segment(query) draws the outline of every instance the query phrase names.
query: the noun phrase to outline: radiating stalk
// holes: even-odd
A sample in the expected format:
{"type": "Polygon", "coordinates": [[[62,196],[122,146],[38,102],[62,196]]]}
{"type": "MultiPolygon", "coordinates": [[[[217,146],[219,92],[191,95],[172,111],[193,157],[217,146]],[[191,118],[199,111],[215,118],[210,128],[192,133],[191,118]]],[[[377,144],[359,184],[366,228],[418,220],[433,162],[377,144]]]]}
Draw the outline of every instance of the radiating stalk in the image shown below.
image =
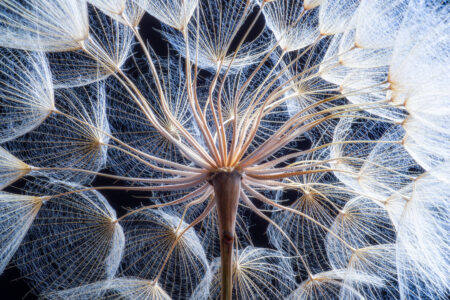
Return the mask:
{"type": "Polygon", "coordinates": [[[232,300],[233,280],[233,246],[235,238],[235,227],[237,211],[241,186],[241,175],[238,171],[225,169],[211,174],[209,181],[214,188],[216,205],[218,216],[220,241],[221,259],[221,300],[232,300]]]}

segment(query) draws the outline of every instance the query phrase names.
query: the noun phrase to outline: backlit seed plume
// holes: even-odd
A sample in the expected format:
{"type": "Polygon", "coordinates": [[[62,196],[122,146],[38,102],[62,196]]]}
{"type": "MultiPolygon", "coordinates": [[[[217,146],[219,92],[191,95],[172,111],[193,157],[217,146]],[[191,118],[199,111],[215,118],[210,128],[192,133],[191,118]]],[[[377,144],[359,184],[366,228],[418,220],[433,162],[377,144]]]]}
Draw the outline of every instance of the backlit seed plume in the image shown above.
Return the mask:
{"type": "Polygon", "coordinates": [[[209,270],[208,262],[200,241],[193,229],[189,229],[187,224],[180,219],[162,211],[146,209],[123,219],[122,223],[124,227],[126,242],[121,273],[126,276],[134,276],[147,279],[161,285],[174,299],[188,299],[199,282],[209,270]]]}
{"type": "Polygon", "coordinates": [[[450,5],[440,0],[0,0],[0,272],[7,278],[17,275],[31,287],[25,292],[44,299],[203,300],[313,300],[385,300],[447,299],[450,294],[450,237],[450,74],[450,5]]]}
{"type": "Polygon", "coordinates": [[[321,34],[326,35],[333,35],[344,32],[352,18],[358,11],[357,9],[360,3],[360,0],[323,0],[319,8],[319,30],[321,34]]]}
{"type": "Polygon", "coordinates": [[[69,180],[75,182],[84,182],[89,181],[96,175],[80,172],[74,172],[73,169],[80,169],[94,171],[98,171],[104,167],[106,163],[109,126],[106,115],[104,84],[94,84],[90,86],[81,87],[74,89],[57,89],[55,110],[41,125],[34,130],[9,143],[13,153],[29,164],[46,169],[48,175],[54,178],[69,180]],[[44,138],[52,136],[51,139],[44,138]]]}
{"type": "Polygon", "coordinates": [[[43,202],[43,198],[39,197],[7,193],[8,192],[0,192],[0,226],[1,230],[0,239],[2,242],[0,249],[0,272],[2,272],[17,249],[28,230],[40,208],[43,202]]]}
{"type": "Polygon", "coordinates": [[[4,188],[18,180],[32,171],[32,167],[19,159],[10,153],[6,150],[0,146],[0,190],[4,189],[4,188]]]}
{"type": "Polygon", "coordinates": [[[92,7],[89,20],[91,24],[88,37],[83,42],[80,49],[72,51],[49,53],[48,56],[50,66],[56,88],[65,88],[69,87],[82,86],[105,79],[113,73],[120,72],[127,58],[129,57],[133,40],[133,28],[130,28],[131,24],[124,24],[115,19],[109,17],[92,7]]]}
{"type": "MultiPolygon", "coordinates": [[[[294,274],[290,266],[287,258],[281,253],[270,249],[250,247],[246,247],[237,254],[238,260],[233,262],[233,279],[234,285],[233,298],[238,299],[250,299],[254,298],[261,299],[281,299],[292,291],[295,285],[294,280],[294,274]]],[[[216,259],[212,261],[211,271],[198,286],[196,291],[193,296],[193,299],[216,299],[220,298],[220,259],[216,259]]]]}
{"type": "Polygon", "coordinates": [[[18,50],[0,49],[0,79],[2,83],[0,87],[0,142],[4,142],[15,138],[24,134],[40,125],[52,112],[54,108],[54,103],[53,84],[51,75],[45,55],[42,53],[26,52],[18,50]],[[20,115],[26,115],[28,118],[21,118],[20,115]]]}
{"type": "Polygon", "coordinates": [[[172,27],[181,31],[186,28],[198,4],[199,0],[130,0],[135,2],[143,8],[150,14],[152,15],[162,22],[172,27]]]}
{"type": "Polygon", "coordinates": [[[420,168],[409,155],[402,145],[401,145],[404,133],[399,126],[390,126],[387,123],[366,121],[362,123],[351,119],[343,119],[337,124],[333,138],[334,144],[330,150],[330,164],[335,170],[335,176],[341,180],[346,186],[363,195],[370,195],[370,197],[380,200],[384,199],[398,192],[406,186],[411,183],[414,178],[414,168],[417,173],[420,168]],[[369,135],[376,135],[381,134],[378,138],[379,143],[374,143],[370,140],[369,135]],[[388,158],[385,156],[389,154],[388,158]]]}
{"type": "MultiPolygon", "coordinates": [[[[139,104],[129,101],[126,89],[116,80],[112,79],[107,82],[106,89],[109,91],[107,95],[108,108],[107,113],[113,136],[130,146],[144,153],[171,161],[185,164],[189,163],[187,159],[171,140],[161,134],[155,126],[149,122],[146,113],[139,104]]],[[[185,137],[177,126],[178,122],[195,138],[199,138],[199,130],[187,100],[187,92],[186,81],[181,60],[157,62],[158,73],[164,88],[164,98],[162,102],[155,87],[156,83],[148,66],[142,67],[142,72],[137,76],[138,80],[137,85],[141,93],[145,94],[146,100],[143,104],[151,108],[162,127],[176,140],[183,141],[185,137]],[[173,116],[169,116],[164,112],[168,108],[173,116]]],[[[111,148],[109,163],[116,173],[136,177],[144,177],[153,176],[158,170],[154,168],[146,158],[139,158],[131,156],[125,151],[120,143],[117,148],[111,148]]]]}
{"type": "Polygon", "coordinates": [[[10,0],[5,0],[0,3],[0,27],[2,34],[0,37],[0,46],[27,50],[44,51],[65,51],[80,48],[80,43],[88,37],[89,26],[88,22],[87,5],[85,0],[63,0],[59,1],[47,0],[34,0],[30,1],[10,0]]]}
{"type": "Polygon", "coordinates": [[[277,39],[281,48],[285,51],[294,51],[312,44],[319,36],[318,21],[319,7],[310,8],[306,6],[300,1],[293,0],[291,1],[272,1],[265,6],[263,11],[268,26],[272,31],[277,39]]]}
{"type": "MultiPolygon", "coordinates": [[[[253,10],[254,6],[248,1],[241,1],[233,0],[227,1],[215,0],[206,2],[203,1],[199,2],[198,15],[194,14],[190,23],[187,28],[187,33],[189,42],[190,60],[201,68],[215,71],[219,69],[223,72],[230,68],[234,72],[255,63],[267,52],[268,46],[272,41],[267,32],[262,32],[254,40],[245,42],[237,52],[229,45],[236,37],[236,29],[242,26],[243,22],[253,10]],[[228,30],[220,30],[223,28],[228,28],[228,30]]],[[[172,28],[168,28],[165,33],[170,44],[179,52],[186,56],[186,44],[184,40],[183,34],[172,28]]]]}
{"type": "Polygon", "coordinates": [[[378,283],[367,283],[355,280],[345,278],[344,283],[351,287],[351,288],[340,293],[343,299],[352,299],[351,292],[356,291],[366,299],[382,299],[383,297],[393,299],[398,299],[399,295],[396,283],[396,257],[395,244],[378,244],[359,248],[353,253],[348,262],[347,267],[349,271],[361,274],[366,274],[382,280],[382,286],[378,283]]]}
{"type": "Polygon", "coordinates": [[[394,232],[393,227],[384,208],[373,201],[362,197],[356,197],[347,202],[336,217],[330,228],[327,238],[327,252],[329,260],[332,266],[337,269],[346,267],[358,254],[359,249],[363,249],[381,244],[387,244],[394,241],[394,232]]]}
{"type": "Polygon", "coordinates": [[[405,0],[396,0],[388,2],[381,0],[376,0],[372,1],[362,1],[357,16],[355,38],[355,45],[360,48],[377,49],[390,47],[394,45],[396,39],[396,35],[400,27],[409,3],[411,1],[405,0]]]}
{"type": "Polygon", "coordinates": [[[406,132],[404,146],[415,160],[424,168],[428,170],[438,166],[448,160],[449,155],[448,148],[441,142],[450,139],[448,128],[449,120],[448,106],[439,103],[447,103],[450,98],[450,91],[448,85],[444,83],[449,81],[450,56],[447,45],[450,39],[448,32],[448,19],[449,7],[446,6],[439,10],[431,5],[427,6],[425,1],[419,5],[410,4],[409,9],[405,17],[405,21],[400,28],[393,55],[389,76],[391,95],[391,102],[402,106],[410,113],[404,120],[402,124],[406,132]],[[416,72],[424,75],[422,80],[413,79],[410,72],[416,72]],[[426,34],[423,28],[432,28],[426,34]],[[427,109],[420,109],[423,105],[427,105],[427,109]],[[440,105],[437,111],[435,105],[440,105]]]}
{"type": "MultiPolygon", "coordinates": [[[[328,230],[332,225],[346,200],[352,195],[342,186],[337,185],[330,177],[320,174],[308,174],[294,178],[289,182],[292,186],[292,190],[295,194],[294,202],[288,206],[291,210],[289,211],[279,211],[275,209],[272,213],[272,218],[275,224],[268,225],[269,242],[277,249],[285,251],[293,256],[292,259],[296,268],[305,271],[306,266],[313,272],[321,272],[330,268],[330,260],[328,257],[328,252],[324,249],[323,244],[327,236],[331,230],[328,230]],[[283,230],[282,232],[276,227],[278,226],[283,230]],[[295,244],[296,248],[293,248],[291,243],[295,244]]],[[[289,199],[279,199],[280,203],[289,199]]],[[[282,198],[282,193],[278,196],[282,198]]]]}
{"type": "Polygon", "coordinates": [[[306,280],[300,284],[299,288],[286,298],[290,300],[303,299],[317,300],[322,299],[330,300],[338,298],[343,299],[365,299],[363,295],[353,288],[353,284],[356,284],[382,286],[383,284],[382,280],[376,277],[353,272],[346,269],[340,269],[316,274],[311,278],[306,280]],[[348,298],[339,298],[343,296],[348,298]]]}
{"type": "Polygon", "coordinates": [[[46,299],[55,300],[71,299],[75,300],[90,299],[106,299],[110,300],[115,299],[156,300],[171,300],[170,296],[159,286],[154,282],[137,278],[127,277],[117,278],[111,280],[101,281],[95,283],[57,292],[50,293],[45,295],[46,299]]]}
{"type": "Polygon", "coordinates": [[[125,10],[127,1],[123,0],[112,0],[108,1],[102,0],[88,0],[88,2],[94,5],[99,8],[107,14],[118,15],[122,14],[125,10]]]}
{"type": "Polygon", "coordinates": [[[70,288],[104,279],[112,279],[116,273],[124,248],[124,235],[122,227],[117,223],[115,212],[100,193],[93,191],[87,191],[74,194],[70,194],[71,190],[84,188],[80,186],[57,182],[43,182],[46,186],[29,187],[37,194],[46,193],[45,197],[34,222],[16,254],[15,262],[26,278],[30,279],[34,289],[41,291],[47,291],[64,288],[70,288]]]}
{"type": "MultiPolygon", "coordinates": [[[[444,182],[431,173],[426,173],[415,179],[412,194],[406,199],[399,227],[396,247],[400,294],[405,299],[413,299],[420,297],[435,299],[443,299],[448,291],[447,274],[448,258],[446,254],[450,244],[447,238],[449,232],[447,216],[450,212],[450,207],[448,201],[450,191],[447,176],[444,182]],[[426,257],[422,253],[427,253],[426,257]]],[[[449,164],[445,164],[442,168],[447,168],[449,164]]]]}
{"type": "Polygon", "coordinates": [[[138,5],[146,0],[129,1],[125,0],[88,0],[87,2],[95,6],[101,10],[107,15],[129,26],[136,27],[139,23],[144,14],[144,9],[138,5]]]}

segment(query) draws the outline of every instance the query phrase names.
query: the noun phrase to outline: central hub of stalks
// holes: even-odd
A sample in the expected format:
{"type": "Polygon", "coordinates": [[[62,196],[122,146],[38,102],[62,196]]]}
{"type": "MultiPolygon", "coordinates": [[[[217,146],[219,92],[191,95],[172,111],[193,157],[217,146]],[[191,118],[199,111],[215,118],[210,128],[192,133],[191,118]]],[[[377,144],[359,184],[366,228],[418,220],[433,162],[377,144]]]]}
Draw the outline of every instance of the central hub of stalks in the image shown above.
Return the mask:
{"type": "Polygon", "coordinates": [[[235,170],[229,171],[225,170],[212,173],[209,179],[210,184],[214,187],[216,205],[218,216],[220,241],[221,259],[221,279],[222,283],[221,288],[221,300],[232,300],[232,296],[233,258],[233,248],[235,237],[235,227],[238,204],[241,185],[241,174],[235,170]]]}

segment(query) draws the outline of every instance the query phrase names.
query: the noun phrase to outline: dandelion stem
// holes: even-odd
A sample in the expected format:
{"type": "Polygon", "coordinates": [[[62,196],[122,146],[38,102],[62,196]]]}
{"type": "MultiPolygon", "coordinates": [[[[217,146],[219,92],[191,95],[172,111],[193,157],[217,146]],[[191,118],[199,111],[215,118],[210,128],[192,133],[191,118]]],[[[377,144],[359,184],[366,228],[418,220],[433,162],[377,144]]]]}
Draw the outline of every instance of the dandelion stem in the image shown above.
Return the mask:
{"type": "Polygon", "coordinates": [[[233,246],[235,238],[235,227],[238,204],[241,185],[241,174],[236,170],[230,170],[226,169],[211,174],[209,181],[214,188],[219,225],[219,230],[220,240],[222,281],[221,300],[232,300],[233,274],[233,246]]]}

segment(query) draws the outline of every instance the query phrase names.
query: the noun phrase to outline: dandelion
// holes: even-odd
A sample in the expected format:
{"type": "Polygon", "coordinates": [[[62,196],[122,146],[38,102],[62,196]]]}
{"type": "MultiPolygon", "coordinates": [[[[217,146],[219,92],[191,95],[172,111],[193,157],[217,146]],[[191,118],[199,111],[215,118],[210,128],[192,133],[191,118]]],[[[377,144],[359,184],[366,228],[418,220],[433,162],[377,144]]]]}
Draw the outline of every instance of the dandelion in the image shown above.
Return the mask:
{"type": "Polygon", "coordinates": [[[46,299],[447,299],[449,292],[449,161],[449,7],[446,2],[417,0],[271,0],[221,1],[77,0],[0,1],[0,155],[0,272],[15,266],[30,286],[30,293],[46,299]],[[168,52],[160,55],[142,35],[141,20],[148,13],[161,23],[161,34],[167,41],[168,52]]]}

